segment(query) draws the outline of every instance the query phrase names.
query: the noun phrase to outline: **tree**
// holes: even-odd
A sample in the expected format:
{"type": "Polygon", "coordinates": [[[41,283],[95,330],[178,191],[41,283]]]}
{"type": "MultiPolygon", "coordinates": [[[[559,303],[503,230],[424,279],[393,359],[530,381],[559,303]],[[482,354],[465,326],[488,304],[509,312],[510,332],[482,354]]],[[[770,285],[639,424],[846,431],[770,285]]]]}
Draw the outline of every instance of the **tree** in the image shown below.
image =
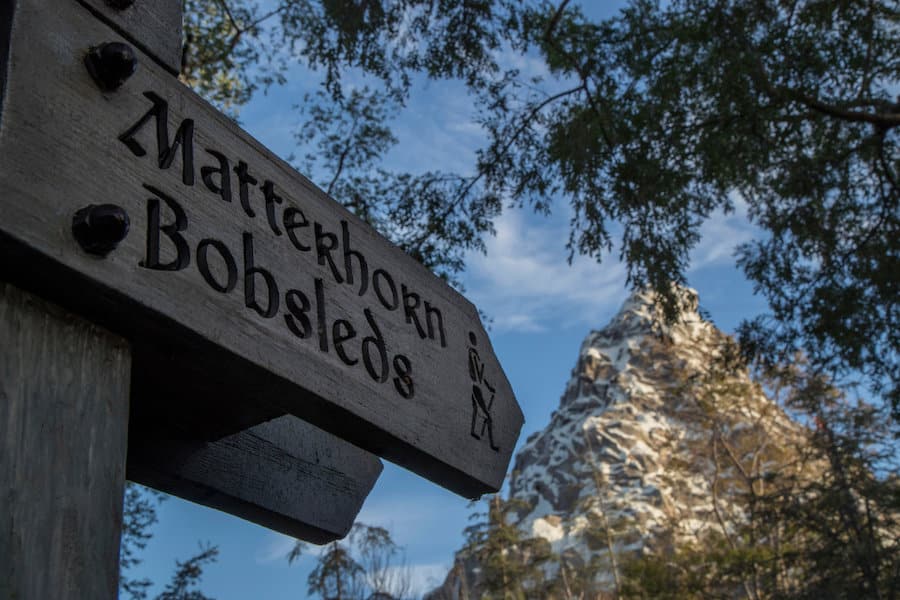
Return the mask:
{"type": "Polygon", "coordinates": [[[742,373],[746,368],[734,344],[729,341],[702,372],[686,373],[672,401],[689,406],[692,421],[701,425],[706,435],[691,435],[688,469],[708,480],[715,527],[701,531],[691,539],[673,532],[671,550],[627,559],[624,566],[623,598],[676,597],[680,598],[743,597],[752,599],[861,598],[897,598],[900,569],[900,486],[889,428],[872,407],[859,399],[852,399],[820,377],[807,371],[801,356],[782,368],[758,370],[755,377],[765,383],[775,402],[747,403],[746,398],[760,393],[742,373]],[[780,411],[790,411],[796,422],[808,425],[787,424],[780,411]]]}
{"type": "Polygon", "coordinates": [[[335,541],[325,547],[308,579],[308,593],[317,595],[324,600],[354,600],[363,598],[363,570],[361,566],[351,555],[349,549],[339,542],[335,541]]]}
{"type": "Polygon", "coordinates": [[[197,589],[202,578],[204,567],[217,559],[218,550],[216,546],[201,544],[199,552],[184,562],[176,560],[176,569],[170,582],[162,593],[156,596],[156,600],[214,600],[197,589]]]}
{"type": "Polygon", "coordinates": [[[592,19],[569,0],[432,2],[424,0],[280,0],[261,7],[247,0],[184,0],[187,13],[183,78],[219,105],[236,109],[258,90],[283,80],[286,67],[296,61],[322,74],[322,92],[304,100],[309,119],[301,141],[317,151],[315,163],[305,165],[337,199],[377,227],[424,264],[451,280],[463,267],[464,253],[479,248],[504,206],[528,206],[543,212],[567,201],[573,213],[569,249],[601,259],[615,251],[625,260],[631,287],[649,285],[662,295],[668,318],[676,317],[678,300],[669,283],[682,282],[702,224],[714,214],[744,205],[761,235],[739,248],[738,263],[769,304],[771,313],[744,324],[743,349],[781,363],[802,348],[814,370],[845,386],[857,382],[892,404],[900,423],[898,231],[900,192],[900,100],[893,97],[900,84],[900,10],[893,0],[628,0],[612,18],[592,19]],[[394,142],[389,123],[422,77],[459,80],[469,87],[487,142],[476,155],[471,173],[389,173],[378,163],[394,142]],[[502,61],[512,54],[539,58],[546,73],[530,78],[502,61]],[[346,91],[346,75],[373,85],[346,91]]]}
{"type": "Polygon", "coordinates": [[[152,537],[151,528],[158,520],[156,509],[159,503],[165,499],[165,495],[127,481],[123,503],[123,519],[120,546],[119,567],[120,571],[119,586],[119,595],[125,599],[126,595],[131,600],[145,600],[152,581],[146,578],[134,579],[129,572],[142,562],[138,556],[152,537]]]}
{"type": "MultiPolygon", "coordinates": [[[[402,600],[411,596],[411,575],[400,555],[401,551],[387,529],[356,522],[346,540],[337,540],[324,546],[320,552],[314,567],[308,578],[308,593],[326,600],[402,600]]],[[[298,539],[287,556],[288,562],[293,563],[307,551],[307,545],[298,539]]]]}
{"type": "Polygon", "coordinates": [[[359,561],[363,569],[366,584],[370,592],[367,600],[399,600],[411,597],[412,591],[411,572],[401,555],[402,551],[393,540],[388,530],[381,527],[360,524],[351,533],[353,543],[358,553],[359,561]]]}
{"type": "Polygon", "coordinates": [[[486,498],[487,512],[472,514],[474,523],[465,529],[466,543],[462,553],[466,556],[475,558],[480,569],[474,587],[481,592],[480,598],[488,600],[518,600],[546,598],[549,590],[549,583],[545,575],[545,569],[554,558],[548,541],[539,537],[530,538],[524,535],[516,518],[517,512],[524,507],[520,501],[514,499],[504,500],[498,495],[486,498]]]}
{"type": "Polygon", "coordinates": [[[293,61],[322,73],[321,90],[302,99],[307,121],[297,134],[306,158],[302,168],[347,207],[376,227],[411,255],[439,275],[451,280],[463,267],[463,256],[468,250],[484,248],[483,237],[501,208],[500,199],[481,194],[476,202],[468,198],[477,181],[472,177],[433,169],[414,174],[391,172],[379,167],[379,162],[396,141],[389,129],[389,120],[406,102],[414,75],[423,72],[435,77],[455,77],[479,86],[484,73],[497,70],[492,53],[501,45],[490,2],[433,2],[420,0],[385,2],[282,0],[262,6],[248,0],[185,0],[185,43],[182,79],[219,107],[234,114],[257,90],[284,80],[284,72],[293,61]],[[344,77],[349,73],[360,76],[368,85],[345,88],[344,77]]]}
{"type": "MultiPolygon", "coordinates": [[[[142,562],[140,555],[153,535],[151,529],[158,520],[157,507],[168,497],[164,494],[128,481],[126,484],[123,502],[123,520],[120,545],[119,570],[119,594],[121,598],[127,597],[131,600],[145,600],[153,583],[149,578],[135,579],[130,573],[142,562]]],[[[171,580],[164,592],[156,596],[156,600],[211,600],[196,589],[202,577],[204,565],[215,561],[218,554],[218,547],[207,545],[201,545],[200,552],[184,562],[176,560],[176,568],[171,580]]]]}
{"type": "Polygon", "coordinates": [[[881,411],[860,397],[854,398],[814,372],[807,371],[805,360],[800,356],[790,364],[768,369],[765,374],[783,396],[782,403],[810,425],[809,453],[823,467],[819,478],[811,481],[791,482],[796,491],[790,495],[775,487],[761,498],[760,509],[764,521],[784,524],[785,529],[794,532],[795,549],[784,557],[784,569],[805,574],[801,585],[796,585],[790,597],[811,598],[827,595],[840,598],[858,598],[894,599],[900,594],[900,481],[892,433],[881,411]]]}

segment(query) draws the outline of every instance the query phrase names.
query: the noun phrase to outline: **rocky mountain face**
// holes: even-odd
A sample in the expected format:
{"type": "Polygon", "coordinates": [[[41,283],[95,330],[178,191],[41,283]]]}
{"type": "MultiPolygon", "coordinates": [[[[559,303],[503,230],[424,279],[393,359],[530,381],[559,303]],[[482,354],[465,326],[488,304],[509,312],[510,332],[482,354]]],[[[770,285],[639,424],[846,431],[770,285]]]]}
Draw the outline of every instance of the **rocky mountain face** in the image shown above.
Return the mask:
{"type": "MultiPolygon", "coordinates": [[[[554,554],[573,564],[593,564],[599,585],[613,586],[618,561],[640,553],[666,553],[673,543],[702,539],[707,532],[726,531],[742,519],[741,504],[732,501],[755,476],[809,468],[800,455],[807,432],[783,413],[729,356],[736,349],[731,339],[698,314],[696,292],[683,289],[684,309],[678,324],[666,325],[650,293],[632,295],[606,328],[590,333],[581,346],[578,360],[557,408],[545,429],[530,436],[517,455],[508,495],[520,505],[518,522],[523,536],[547,539],[554,554]]],[[[432,593],[431,598],[479,598],[480,567],[476,559],[464,550],[457,554],[456,565],[441,588],[432,593]]]]}

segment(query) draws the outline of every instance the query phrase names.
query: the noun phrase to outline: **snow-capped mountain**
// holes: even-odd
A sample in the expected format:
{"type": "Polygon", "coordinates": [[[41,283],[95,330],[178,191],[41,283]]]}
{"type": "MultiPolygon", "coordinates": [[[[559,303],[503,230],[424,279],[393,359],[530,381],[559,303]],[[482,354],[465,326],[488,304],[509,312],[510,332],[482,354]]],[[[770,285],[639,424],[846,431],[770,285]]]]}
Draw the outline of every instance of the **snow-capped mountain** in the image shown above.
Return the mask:
{"type": "MultiPolygon", "coordinates": [[[[606,328],[588,334],[559,404],[545,429],[529,437],[517,455],[508,494],[521,505],[519,526],[524,536],[547,539],[556,555],[600,565],[598,579],[611,585],[616,560],[631,553],[664,552],[674,541],[702,539],[705,532],[727,528],[741,519],[741,507],[728,500],[754,476],[773,471],[809,468],[797,457],[806,431],[788,418],[730,357],[736,347],[729,337],[699,315],[697,293],[682,289],[683,311],[676,325],[666,324],[650,293],[632,294],[606,328]]],[[[480,570],[476,560],[460,551],[457,564],[434,598],[476,598],[480,570]]]]}

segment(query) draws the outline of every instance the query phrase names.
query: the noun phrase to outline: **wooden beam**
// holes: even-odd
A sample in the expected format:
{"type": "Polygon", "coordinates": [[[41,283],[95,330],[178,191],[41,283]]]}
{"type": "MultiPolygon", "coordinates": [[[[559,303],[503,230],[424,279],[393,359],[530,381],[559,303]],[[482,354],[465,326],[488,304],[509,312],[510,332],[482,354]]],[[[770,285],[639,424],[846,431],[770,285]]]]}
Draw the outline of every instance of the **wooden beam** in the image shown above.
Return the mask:
{"type": "Polygon", "coordinates": [[[383,467],[376,457],[294,417],[287,415],[213,442],[170,439],[132,439],[129,444],[128,478],[163,491],[234,515],[293,537],[320,544],[346,536],[383,467]]]}

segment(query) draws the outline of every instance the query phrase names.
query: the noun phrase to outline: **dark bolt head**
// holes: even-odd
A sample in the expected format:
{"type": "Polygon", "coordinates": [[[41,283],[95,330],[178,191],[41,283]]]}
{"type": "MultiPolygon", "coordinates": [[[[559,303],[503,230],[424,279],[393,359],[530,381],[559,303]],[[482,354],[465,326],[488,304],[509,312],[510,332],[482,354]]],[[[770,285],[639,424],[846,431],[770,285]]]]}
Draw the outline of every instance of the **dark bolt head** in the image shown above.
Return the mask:
{"type": "Polygon", "coordinates": [[[84,251],[90,254],[103,257],[116,248],[119,243],[127,236],[130,226],[130,220],[125,210],[115,204],[102,204],[100,205],[89,205],[78,210],[73,217],[72,226],[73,235],[80,246],[84,251]]]}
{"type": "Polygon", "coordinates": [[[134,4],[134,0],[106,0],[106,4],[111,7],[117,10],[123,10],[129,7],[134,4]]]}
{"type": "Polygon", "coordinates": [[[133,49],[129,45],[119,42],[108,42],[90,49],[84,59],[87,70],[97,85],[104,91],[113,91],[120,87],[137,69],[137,59],[133,49]]]}

